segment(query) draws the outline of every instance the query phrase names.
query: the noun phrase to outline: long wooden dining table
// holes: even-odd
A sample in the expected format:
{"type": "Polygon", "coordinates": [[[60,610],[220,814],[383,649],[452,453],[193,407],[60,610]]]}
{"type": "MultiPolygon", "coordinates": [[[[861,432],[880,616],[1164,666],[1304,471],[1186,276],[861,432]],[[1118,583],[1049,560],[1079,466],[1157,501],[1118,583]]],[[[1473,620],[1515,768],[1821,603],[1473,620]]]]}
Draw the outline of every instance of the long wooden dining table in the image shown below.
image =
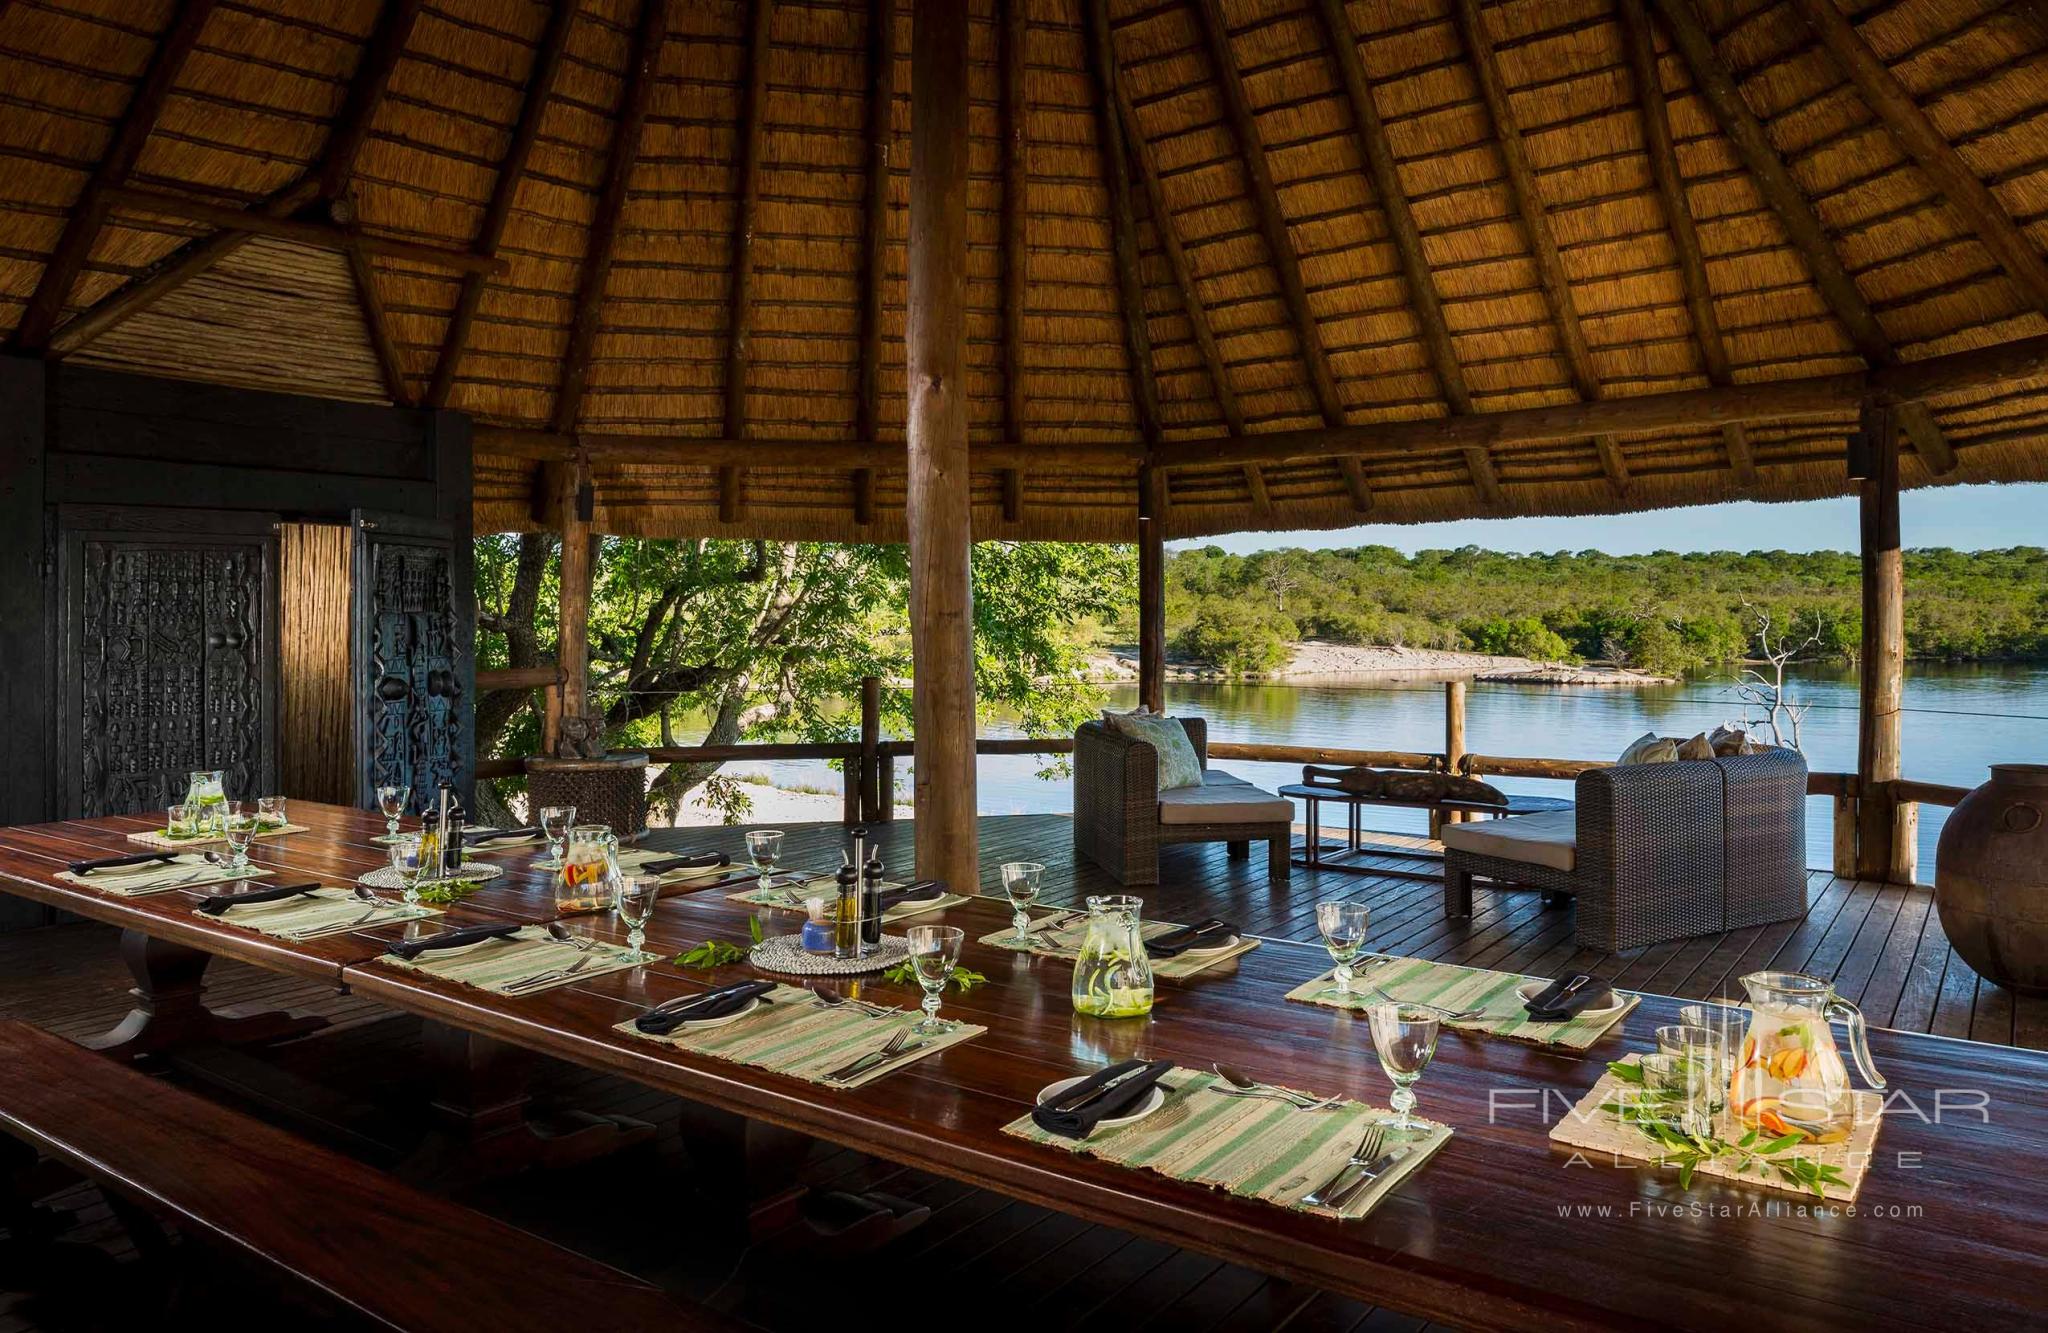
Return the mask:
{"type": "MultiPolygon", "coordinates": [[[[1010,920],[1008,904],[985,897],[917,919],[966,929],[965,963],[988,983],[944,996],[944,1013],[988,1030],[858,1088],[836,1089],[624,1035],[612,1028],[648,1005],[754,974],[745,963],[697,971],[672,960],[709,939],[745,942],[757,910],[729,900],[730,887],[664,898],[648,929],[649,947],[666,961],[512,999],[377,961],[398,934],[490,920],[550,921],[555,909],[537,849],[484,854],[508,869],[429,926],[391,926],[293,944],[197,914],[189,891],[123,898],[53,878],[71,860],[136,850],[126,836],[151,822],[129,817],[0,829],[0,890],[120,927],[138,986],[138,1012],[108,1047],[135,1054],[190,1040],[283,1030],[276,1020],[215,1021],[199,996],[205,959],[220,956],[346,988],[453,1032],[620,1075],[679,1098],[1372,1302],[1470,1328],[1732,1327],[1985,1328],[2039,1326],[2048,1267],[2048,1054],[1882,1030],[1870,1036],[1890,1101],[1870,1171],[1854,1207],[1820,1206],[1813,1197],[1702,1178],[1682,1191],[1672,1170],[1577,1155],[1548,1141],[1547,1131],[1622,1053],[1653,1048],[1652,1030],[1675,1020],[1678,1001],[1652,995],[1589,1051],[1569,1052],[1448,1030],[1419,1085],[1420,1112],[1454,1128],[1452,1141],[1363,1219],[1339,1223],[1004,1135],[1047,1084],[1135,1054],[1201,1068],[1223,1060],[1262,1080],[1384,1104],[1389,1090],[1361,1016],[1281,998],[1328,965],[1322,950],[1280,940],[1181,981],[1162,981],[1149,1019],[1097,1020],[1074,1013],[1068,964],[975,944],[1010,920]]],[[[292,817],[309,831],[257,842],[252,858],[282,883],[302,877],[342,886],[384,862],[377,815],[293,800],[292,817]]],[[[837,863],[842,829],[793,830],[783,862],[826,870],[837,863]]],[[[651,834],[649,846],[732,850],[737,830],[678,829],[651,834]]],[[[596,915],[568,922],[577,932],[622,941],[617,921],[596,915]]],[[[911,1005],[915,990],[868,979],[862,993],[911,1005]]],[[[1283,891],[1312,897],[1312,880],[1283,891]]]]}

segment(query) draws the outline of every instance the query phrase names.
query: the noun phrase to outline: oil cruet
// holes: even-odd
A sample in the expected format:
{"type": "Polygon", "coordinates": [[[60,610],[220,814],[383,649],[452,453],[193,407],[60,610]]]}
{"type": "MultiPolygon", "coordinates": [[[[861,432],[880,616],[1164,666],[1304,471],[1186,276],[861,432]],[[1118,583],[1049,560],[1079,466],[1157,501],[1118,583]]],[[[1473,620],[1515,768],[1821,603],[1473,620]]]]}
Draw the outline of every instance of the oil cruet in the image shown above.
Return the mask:
{"type": "Polygon", "coordinates": [[[1797,1134],[1816,1144],[1846,1140],[1855,1122],[1855,1099],[1830,1025],[1836,1019],[1846,1022],[1852,1054],[1862,1078],[1873,1088],[1883,1089],[1885,1081],[1872,1064],[1864,1015],[1855,1004],[1837,995],[1829,981],[1808,975],[1782,972],[1757,972],[1742,977],[1752,1008],[1752,1018],[1731,1078],[1729,1107],[1737,1120],[1770,1136],[1797,1134]]]}
{"type": "Polygon", "coordinates": [[[1072,985],[1073,1006],[1081,1014],[1109,1018],[1136,1017],[1149,1014],[1154,1002],[1154,980],[1149,957],[1142,942],[1140,922],[1142,899],[1127,895],[1099,895],[1086,898],[1087,916],[1084,935],[1074,966],[1072,985]]]}

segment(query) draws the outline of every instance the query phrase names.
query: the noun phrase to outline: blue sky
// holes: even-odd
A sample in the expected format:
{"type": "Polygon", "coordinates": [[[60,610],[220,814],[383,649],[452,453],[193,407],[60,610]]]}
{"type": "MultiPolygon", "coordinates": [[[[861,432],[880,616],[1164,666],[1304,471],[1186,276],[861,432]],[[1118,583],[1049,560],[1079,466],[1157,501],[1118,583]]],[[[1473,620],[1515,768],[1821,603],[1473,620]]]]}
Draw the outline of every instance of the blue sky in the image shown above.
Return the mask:
{"type": "MultiPolygon", "coordinates": [[[[1286,533],[1249,533],[1171,544],[1175,548],[1214,545],[1239,553],[1281,547],[1327,548],[1382,544],[1407,552],[1470,545],[1515,552],[1597,549],[1614,554],[1637,554],[1660,550],[1855,550],[1857,546],[1857,503],[1844,499],[1776,504],[1738,503],[1624,515],[1557,518],[1472,519],[1423,525],[1368,525],[1342,530],[1286,533]]],[[[2048,483],[1932,488],[1908,491],[1902,501],[1902,533],[1906,546],[1996,549],[2019,545],[2048,545],[2048,483]]]]}

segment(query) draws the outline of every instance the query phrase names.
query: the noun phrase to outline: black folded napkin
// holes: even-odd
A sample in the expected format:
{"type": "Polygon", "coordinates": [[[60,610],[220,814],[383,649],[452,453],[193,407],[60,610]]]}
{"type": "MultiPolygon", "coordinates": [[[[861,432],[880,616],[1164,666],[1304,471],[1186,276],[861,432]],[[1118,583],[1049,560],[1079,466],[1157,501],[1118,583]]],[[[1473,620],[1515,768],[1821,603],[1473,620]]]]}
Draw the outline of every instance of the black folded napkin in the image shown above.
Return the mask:
{"type": "Polygon", "coordinates": [[[277,901],[301,895],[309,895],[320,887],[319,882],[306,882],[297,884],[279,885],[256,890],[204,896],[195,909],[204,914],[217,916],[234,906],[277,901]]]}
{"type": "Polygon", "coordinates": [[[777,982],[756,980],[737,983],[706,992],[687,1002],[664,1009],[651,1009],[635,1019],[635,1026],[638,1031],[652,1035],[666,1035],[686,1023],[725,1017],[736,1012],[757,997],[766,995],[775,989],[777,982]]]}
{"type": "Polygon", "coordinates": [[[1557,1022],[1566,1020],[1584,1009],[1604,1007],[1610,1000],[1611,984],[1606,979],[1588,974],[1572,973],[1556,979],[1546,988],[1525,1002],[1525,1009],[1531,1019],[1540,1022],[1557,1022]],[[1573,989],[1573,982],[1580,983],[1573,989]]]}
{"type": "Polygon", "coordinates": [[[517,922],[501,922],[458,928],[424,938],[398,941],[388,946],[386,953],[410,961],[429,951],[461,947],[490,939],[511,936],[522,927],[517,922]]]}
{"type": "Polygon", "coordinates": [[[1031,1115],[1035,1124],[1046,1132],[1063,1137],[1078,1139],[1085,1138],[1101,1121],[1122,1115],[1137,1107],[1154,1085],[1173,1067],[1170,1061],[1148,1062],[1132,1059],[1106,1067],[1054,1097],[1049,1105],[1044,1103],[1034,1106],[1031,1115]],[[1069,1104],[1135,1070],[1139,1072],[1106,1093],[1070,1110],[1056,1110],[1054,1106],[1069,1104]]]}
{"type": "Polygon", "coordinates": [[[645,862],[628,873],[644,873],[662,875],[678,870],[730,865],[730,855],[714,852],[698,853],[685,853],[645,862]]]}
{"type": "Polygon", "coordinates": [[[1155,958],[1172,958],[1192,948],[1212,947],[1228,939],[1235,929],[1232,924],[1221,919],[1212,918],[1208,921],[1185,927],[1158,937],[1146,943],[1147,954],[1155,958]]]}
{"type": "Polygon", "coordinates": [[[145,853],[114,856],[76,861],[69,864],[67,868],[72,874],[87,875],[94,870],[144,864],[155,861],[169,862],[179,853],[161,851],[145,853]]]}
{"type": "Polygon", "coordinates": [[[879,895],[880,908],[885,912],[899,905],[933,901],[944,896],[948,890],[944,882],[936,880],[922,880],[879,895]]]}
{"type": "Polygon", "coordinates": [[[528,839],[540,837],[543,831],[538,826],[497,830],[470,830],[464,834],[464,847],[474,847],[496,842],[523,838],[528,839]]]}

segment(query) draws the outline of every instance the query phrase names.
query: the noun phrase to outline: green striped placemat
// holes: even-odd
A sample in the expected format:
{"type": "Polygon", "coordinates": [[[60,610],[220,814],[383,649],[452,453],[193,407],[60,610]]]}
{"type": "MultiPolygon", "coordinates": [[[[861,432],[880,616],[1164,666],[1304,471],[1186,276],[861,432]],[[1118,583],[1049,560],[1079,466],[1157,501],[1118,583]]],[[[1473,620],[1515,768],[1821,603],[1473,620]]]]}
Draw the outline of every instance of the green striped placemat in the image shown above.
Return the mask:
{"type": "MultiPolygon", "coordinates": [[[[779,911],[806,911],[805,896],[817,896],[820,889],[827,889],[836,899],[837,885],[830,877],[820,877],[805,884],[751,889],[726,895],[729,900],[779,911]]],[[[968,901],[968,896],[949,892],[933,899],[899,903],[885,910],[882,921],[889,923],[945,909],[968,901]]],[[[884,881],[881,889],[887,893],[902,888],[902,884],[884,881]]]]}
{"type": "MultiPolygon", "coordinates": [[[[1025,943],[1018,944],[1010,927],[982,937],[977,942],[991,947],[1069,961],[1075,960],[1086,933],[1087,917],[1083,914],[1071,917],[1054,929],[1032,932],[1025,943]]],[[[1188,977],[1249,952],[1258,947],[1259,941],[1248,935],[1241,935],[1236,945],[1219,953],[1150,960],[1155,977],[1174,979],[1188,977]]],[[[1149,941],[1183,928],[1180,924],[1163,921],[1141,922],[1140,937],[1149,941]]]]}
{"type": "Polygon", "coordinates": [[[137,897],[183,888],[198,888],[210,885],[265,877],[274,872],[253,865],[238,870],[209,863],[200,853],[177,855],[173,860],[146,866],[111,867],[82,875],[67,870],[57,872],[54,878],[101,892],[121,897],[137,897]]]}
{"type": "MultiPolygon", "coordinates": [[[[499,994],[506,994],[508,986],[523,979],[570,968],[587,954],[568,942],[556,941],[540,926],[524,926],[514,936],[492,939],[455,949],[429,952],[415,962],[386,953],[378,961],[402,969],[416,971],[499,994]]],[[[657,955],[603,942],[592,942],[587,953],[595,955],[571,976],[560,976],[536,988],[520,990],[520,995],[530,995],[656,961],[657,955]]]]}
{"type": "MultiPolygon", "coordinates": [[[[175,850],[226,844],[223,836],[203,837],[199,836],[172,838],[167,830],[159,829],[128,834],[127,840],[162,850],[175,850]]],[[[282,825],[267,825],[260,828],[254,836],[260,839],[308,831],[306,826],[287,823],[282,825]]]]}
{"type": "Polygon", "coordinates": [[[340,888],[322,887],[313,893],[293,898],[230,907],[212,919],[277,937],[294,940],[305,940],[393,923],[440,916],[439,910],[423,906],[408,906],[401,901],[387,900],[374,907],[340,888]]]}
{"type": "Polygon", "coordinates": [[[1349,1220],[1365,1216],[1451,1138],[1449,1126],[1417,1118],[1421,1136],[1411,1140],[1390,1136],[1382,1151],[1406,1146],[1410,1151],[1337,1211],[1305,1205],[1301,1198],[1329,1179],[1354,1151],[1369,1123],[1392,1121],[1392,1113],[1349,1100],[1327,1110],[1305,1111],[1283,1101],[1229,1096],[1209,1090],[1222,1080],[1211,1073],[1176,1067],[1162,1082],[1173,1088],[1160,1110],[1127,1126],[1097,1130],[1084,1140],[1067,1139],[1039,1129],[1028,1114],[1004,1127],[1005,1133],[1037,1143],[1218,1189],[1294,1211],[1349,1220]]]}
{"type": "Polygon", "coordinates": [[[634,1037],[779,1073],[831,1088],[855,1088],[987,1031],[985,1027],[961,1023],[922,1046],[845,1082],[826,1082],[824,1075],[869,1051],[880,1051],[900,1030],[914,1025],[922,1016],[916,1011],[874,1017],[850,1005],[825,1008],[804,988],[780,984],[753,1013],[721,1026],[679,1030],[662,1037],[639,1032],[631,1019],[616,1025],[615,1030],[634,1037]]]}
{"type": "Polygon", "coordinates": [[[1327,971],[1287,993],[1286,1000],[1360,1011],[1383,1001],[1367,988],[1376,986],[1398,1001],[1424,1003],[1454,1009],[1484,1008],[1483,1016],[1470,1020],[1444,1020],[1444,1026],[1543,1045],[1577,1050],[1587,1048],[1620,1023],[1640,1004],[1640,996],[1622,991],[1626,1002],[1616,1013],[1592,1018],[1576,1017],[1561,1023],[1542,1023],[1529,1018],[1514,988],[1521,983],[1546,979],[1419,959],[1377,955],[1361,957],[1350,996],[1342,996],[1334,990],[1334,971],[1327,971]]]}

